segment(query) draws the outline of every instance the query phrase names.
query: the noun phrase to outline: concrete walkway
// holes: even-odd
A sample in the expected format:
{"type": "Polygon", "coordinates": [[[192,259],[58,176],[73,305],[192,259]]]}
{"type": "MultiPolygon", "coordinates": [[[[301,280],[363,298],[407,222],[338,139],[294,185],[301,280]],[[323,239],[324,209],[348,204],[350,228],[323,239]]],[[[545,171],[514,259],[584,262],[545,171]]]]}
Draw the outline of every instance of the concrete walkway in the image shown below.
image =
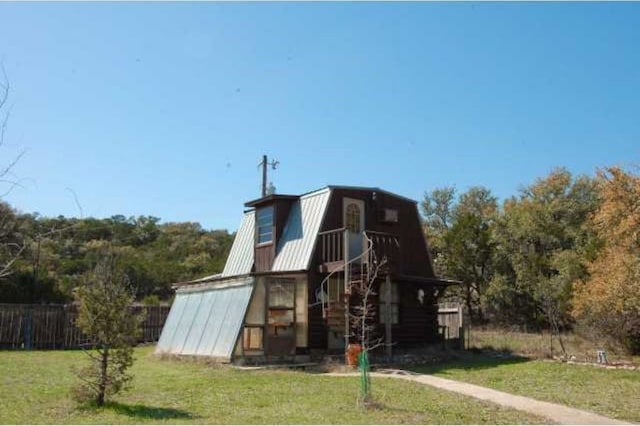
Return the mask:
{"type": "MultiPolygon", "coordinates": [[[[488,388],[429,375],[410,373],[399,369],[389,373],[371,373],[371,377],[394,378],[412,381],[468,396],[544,417],[557,424],[575,424],[590,425],[595,424],[610,425],[633,424],[631,423],[617,420],[586,411],[568,407],[563,405],[540,401],[535,399],[514,395],[488,388]]],[[[355,376],[359,373],[327,373],[332,376],[355,376]]]]}

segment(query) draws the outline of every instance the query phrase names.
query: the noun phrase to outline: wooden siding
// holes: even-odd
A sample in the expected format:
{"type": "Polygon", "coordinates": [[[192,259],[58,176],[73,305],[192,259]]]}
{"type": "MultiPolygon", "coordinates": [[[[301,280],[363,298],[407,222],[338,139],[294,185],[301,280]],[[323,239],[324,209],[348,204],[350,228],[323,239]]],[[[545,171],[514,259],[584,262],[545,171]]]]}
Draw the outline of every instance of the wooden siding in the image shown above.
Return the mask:
{"type": "MultiPolygon", "coordinates": [[[[421,225],[417,206],[414,202],[382,192],[376,192],[375,201],[373,197],[373,191],[369,190],[349,189],[338,188],[334,188],[321,231],[327,231],[343,227],[343,201],[345,197],[362,200],[365,204],[365,230],[398,235],[400,239],[400,251],[398,255],[400,259],[396,265],[396,272],[411,275],[426,277],[434,277],[431,261],[421,225]],[[385,208],[398,210],[398,222],[392,223],[379,221],[379,211],[385,208]]],[[[315,264],[320,264],[320,252],[316,249],[315,264]]]]}
{"type": "MultiPolygon", "coordinates": [[[[420,346],[438,341],[438,309],[436,304],[435,289],[431,284],[420,284],[411,282],[395,281],[398,285],[399,307],[399,323],[392,326],[392,339],[394,347],[405,348],[420,346]],[[424,292],[424,298],[422,304],[418,299],[418,292],[421,288],[424,292]]],[[[322,309],[320,305],[316,305],[315,292],[322,280],[322,274],[311,272],[309,282],[309,349],[327,349],[327,342],[328,328],[322,316],[322,309]]],[[[376,335],[381,337],[385,336],[385,325],[379,323],[380,308],[375,309],[375,321],[377,325],[376,335]]],[[[378,305],[379,298],[373,295],[370,300],[374,306],[378,305]]],[[[383,280],[378,280],[375,292],[379,293],[379,287],[383,280]]],[[[359,302],[353,296],[350,301],[353,306],[359,302]]]]}
{"type": "Polygon", "coordinates": [[[254,257],[255,267],[255,272],[266,272],[271,270],[271,266],[275,257],[275,249],[276,245],[272,242],[271,243],[263,244],[255,246],[255,253],[254,257]]]}
{"type": "Polygon", "coordinates": [[[308,285],[308,300],[309,304],[308,315],[308,344],[310,349],[326,349],[328,344],[328,329],[322,315],[322,306],[316,303],[316,292],[319,288],[323,278],[322,275],[315,271],[311,271],[309,274],[308,285]]]}
{"type": "MultiPolygon", "coordinates": [[[[437,342],[438,336],[438,308],[436,304],[435,293],[433,286],[425,284],[420,284],[398,281],[399,301],[399,324],[392,326],[392,341],[402,348],[420,346],[429,343],[437,342]],[[423,304],[418,301],[418,289],[424,290],[424,295],[423,304]]],[[[381,332],[384,336],[384,327],[381,332]]]]}
{"type": "MultiPolygon", "coordinates": [[[[293,200],[286,200],[277,200],[273,202],[274,210],[274,223],[273,242],[266,244],[256,245],[254,258],[255,260],[255,272],[266,272],[271,270],[276,253],[275,252],[277,243],[283,232],[293,200]]],[[[258,207],[261,208],[266,206],[269,204],[262,204],[258,207]]]]}
{"type": "MultiPolygon", "coordinates": [[[[344,197],[365,201],[365,230],[397,235],[400,239],[400,247],[397,255],[399,259],[393,263],[393,272],[420,277],[435,278],[430,256],[424,236],[416,203],[384,192],[376,192],[375,200],[371,190],[349,189],[336,187],[333,191],[324,221],[321,227],[322,232],[343,228],[343,201],[344,197]],[[384,222],[379,220],[379,211],[385,208],[398,211],[398,222],[384,222]]],[[[431,284],[394,280],[398,283],[399,299],[399,324],[392,326],[392,339],[398,349],[423,345],[438,341],[438,328],[435,289],[431,284]],[[418,299],[418,289],[425,291],[422,305],[418,299]]],[[[313,349],[326,349],[328,329],[322,316],[322,307],[317,305],[309,307],[309,347],[313,349]]],[[[309,275],[309,305],[315,304],[315,293],[326,274],[318,273],[322,256],[321,249],[318,244],[314,258],[314,263],[309,275]]],[[[378,325],[377,332],[379,336],[384,336],[385,331],[383,323],[378,325]]],[[[377,305],[378,297],[372,297],[372,302],[377,305]]],[[[377,309],[376,316],[380,315],[377,309]]]]}
{"type": "MultiPolygon", "coordinates": [[[[396,348],[410,348],[436,342],[438,338],[438,326],[437,307],[435,303],[435,292],[431,285],[418,284],[407,282],[393,281],[397,283],[398,293],[399,324],[392,324],[392,342],[396,348]],[[425,292],[423,303],[418,301],[418,292],[419,288],[425,292]]],[[[374,321],[376,325],[372,338],[385,337],[385,325],[380,323],[381,308],[379,298],[380,287],[384,280],[380,278],[375,285],[375,295],[370,297],[371,304],[376,307],[374,314],[374,321]]],[[[354,305],[361,302],[352,296],[350,303],[354,305]]]]}

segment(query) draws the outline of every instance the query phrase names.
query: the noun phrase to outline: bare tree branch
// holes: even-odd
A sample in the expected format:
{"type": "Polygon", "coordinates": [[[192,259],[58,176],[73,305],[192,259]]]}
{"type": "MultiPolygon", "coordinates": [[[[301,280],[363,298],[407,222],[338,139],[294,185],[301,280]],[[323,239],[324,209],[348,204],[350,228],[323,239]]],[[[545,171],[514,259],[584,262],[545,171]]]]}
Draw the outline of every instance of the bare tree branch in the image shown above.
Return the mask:
{"type": "Polygon", "coordinates": [[[83,218],[84,216],[83,209],[80,203],[76,193],[74,190],[68,187],[66,187],[64,188],[68,191],[73,195],[74,201],[80,213],[80,217],[83,218]]]}
{"type": "Polygon", "coordinates": [[[7,261],[1,265],[0,266],[0,279],[1,279],[9,275],[11,275],[12,271],[11,268],[16,260],[19,258],[22,253],[26,248],[26,244],[25,244],[18,248],[20,249],[7,261]]]}
{"type": "MultiPolygon", "coordinates": [[[[20,243],[10,240],[17,236],[14,230],[9,230],[11,231],[0,235],[0,279],[11,274],[11,268],[26,248],[27,244],[24,240],[20,243]]],[[[0,62],[0,67],[3,79],[0,83],[0,149],[4,145],[7,126],[10,115],[11,108],[7,108],[7,104],[10,92],[10,85],[4,65],[0,62]]],[[[8,189],[0,194],[0,200],[12,191],[16,186],[20,186],[20,179],[10,179],[12,170],[24,154],[24,150],[6,165],[0,167],[0,184],[8,184],[8,189]]],[[[7,225],[4,221],[3,228],[7,225]]]]}

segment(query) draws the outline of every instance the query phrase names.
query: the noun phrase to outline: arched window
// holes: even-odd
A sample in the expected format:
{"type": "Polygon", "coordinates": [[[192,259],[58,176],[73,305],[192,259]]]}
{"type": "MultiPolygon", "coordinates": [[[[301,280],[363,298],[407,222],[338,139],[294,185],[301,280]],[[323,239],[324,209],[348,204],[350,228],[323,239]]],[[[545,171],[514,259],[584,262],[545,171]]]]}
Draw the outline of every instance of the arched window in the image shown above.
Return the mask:
{"type": "Polygon", "coordinates": [[[345,227],[351,232],[355,233],[359,233],[362,231],[360,227],[361,226],[360,219],[360,209],[358,205],[354,203],[347,204],[346,213],[346,222],[345,227]]]}

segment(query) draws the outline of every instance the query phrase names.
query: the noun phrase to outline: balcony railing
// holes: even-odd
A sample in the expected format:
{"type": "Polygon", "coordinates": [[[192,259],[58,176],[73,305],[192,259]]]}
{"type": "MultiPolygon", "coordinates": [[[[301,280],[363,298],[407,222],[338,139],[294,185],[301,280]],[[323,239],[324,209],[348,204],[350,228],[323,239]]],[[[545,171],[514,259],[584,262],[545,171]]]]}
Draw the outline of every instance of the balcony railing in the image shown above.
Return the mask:
{"type": "Polygon", "coordinates": [[[374,231],[365,231],[365,235],[373,242],[373,251],[377,260],[380,261],[385,257],[389,266],[396,266],[396,262],[400,261],[400,240],[399,236],[392,234],[374,231]]]}
{"type": "MultiPolygon", "coordinates": [[[[339,228],[333,230],[325,231],[319,233],[320,239],[320,262],[323,264],[329,264],[337,262],[344,262],[345,258],[345,242],[346,228],[339,228]]],[[[385,257],[388,264],[391,265],[399,261],[401,245],[399,236],[393,234],[368,230],[363,233],[372,241],[376,259],[381,260],[385,257]]]]}
{"type": "Polygon", "coordinates": [[[319,233],[320,238],[321,258],[321,263],[331,263],[345,260],[344,259],[345,240],[344,237],[346,228],[340,228],[319,233]]]}

